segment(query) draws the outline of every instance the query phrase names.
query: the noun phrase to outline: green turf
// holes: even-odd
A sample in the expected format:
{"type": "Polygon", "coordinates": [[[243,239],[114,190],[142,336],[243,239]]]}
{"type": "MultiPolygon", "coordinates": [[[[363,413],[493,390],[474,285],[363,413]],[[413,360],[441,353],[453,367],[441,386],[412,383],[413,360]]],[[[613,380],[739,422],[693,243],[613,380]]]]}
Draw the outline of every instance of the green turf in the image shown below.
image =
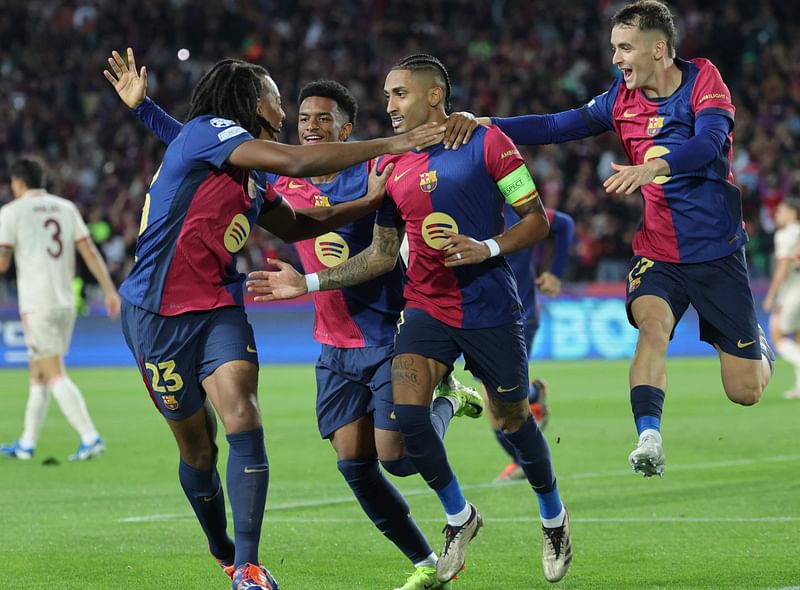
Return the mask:
{"type": "MultiPolygon", "coordinates": [[[[759,405],[747,409],[725,401],[716,360],[672,360],[663,431],[668,462],[664,480],[644,480],[630,472],[625,461],[635,439],[628,401],[626,364],[596,362],[536,365],[534,373],[550,381],[552,418],[547,431],[562,493],[571,513],[575,555],[571,571],[558,588],[779,588],[800,584],[800,403],[781,400],[780,393],[790,385],[791,371],[784,364],[759,405]]],[[[53,403],[34,461],[0,461],[0,589],[222,589],[230,587],[207,555],[204,540],[178,485],[176,446],[133,369],[75,370],[71,374],[82,389],[109,450],[99,459],[76,465],[65,461],[79,442],[53,403]],[[48,456],[60,460],[60,465],[42,466],[48,456]]],[[[382,590],[400,585],[410,568],[406,561],[366,520],[337,471],[333,451],[316,435],[313,368],[267,366],[262,370],[261,389],[272,473],[261,555],[285,590],[382,590]]],[[[535,519],[535,500],[526,485],[487,486],[506,462],[486,423],[462,418],[453,422],[446,441],[451,462],[468,496],[483,512],[486,525],[469,550],[468,568],[451,590],[546,588],[540,565],[541,538],[535,519]]],[[[19,434],[27,389],[24,371],[0,371],[0,440],[11,440],[19,434]]],[[[423,529],[438,551],[441,543],[442,512],[437,500],[417,476],[398,481],[423,529]]]]}

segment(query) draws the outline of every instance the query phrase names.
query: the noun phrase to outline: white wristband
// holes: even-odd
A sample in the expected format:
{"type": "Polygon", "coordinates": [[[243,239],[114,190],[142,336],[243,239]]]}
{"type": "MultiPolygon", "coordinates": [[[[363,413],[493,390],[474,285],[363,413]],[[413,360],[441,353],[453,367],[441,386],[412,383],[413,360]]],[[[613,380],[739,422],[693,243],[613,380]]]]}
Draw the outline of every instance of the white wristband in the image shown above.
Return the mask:
{"type": "Polygon", "coordinates": [[[494,257],[500,254],[500,247],[498,243],[497,243],[495,239],[488,239],[481,242],[489,248],[489,258],[494,257]]]}
{"type": "Polygon", "coordinates": [[[320,290],[320,282],[319,278],[318,273],[311,273],[309,274],[305,274],[304,277],[306,284],[308,294],[309,293],[315,292],[320,290]]]}

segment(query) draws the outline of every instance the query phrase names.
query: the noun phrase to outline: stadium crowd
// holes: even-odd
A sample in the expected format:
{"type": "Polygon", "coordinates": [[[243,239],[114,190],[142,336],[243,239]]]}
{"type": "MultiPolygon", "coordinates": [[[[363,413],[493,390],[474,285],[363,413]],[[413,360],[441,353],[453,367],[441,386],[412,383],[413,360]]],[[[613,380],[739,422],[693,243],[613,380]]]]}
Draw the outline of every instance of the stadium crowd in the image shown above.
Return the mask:
{"type": "MultiPolygon", "coordinates": [[[[450,69],[454,81],[453,108],[487,116],[553,112],[579,106],[606,89],[615,75],[608,36],[608,20],[618,4],[607,0],[565,2],[506,0],[416,0],[409,2],[350,0],[230,0],[213,4],[196,0],[142,0],[136,3],[81,0],[73,3],[34,0],[5,3],[0,15],[0,156],[0,205],[11,200],[7,168],[21,154],[39,154],[50,167],[54,182],[49,188],[77,203],[118,284],[130,270],[145,192],[164,148],[123,106],[101,74],[109,51],[132,45],[149,73],[149,95],[180,119],[185,115],[191,88],[211,64],[224,57],[238,57],[266,66],[282,90],[287,119],[282,140],[296,143],[296,95],[302,84],[317,78],[333,78],[350,87],[360,104],[354,139],[391,134],[382,94],[384,72],[402,55],[418,52],[435,53],[450,69]],[[177,58],[181,48],[189,50],[188,60],[177,58]]],[[[747,248],[752,277],[769,274],[774,209],[788,195],[800,196],[800,43],[800,4],[776,0],[696,3],[678,0],[671,3],[679,19],[679,57],[709,57],[720,69],[737,106],[733,171],[741,190],[750,240],[747,248]]],[[[578,224],[568,280],[621,280],[627,272],[633,234],[641,213],[640,197],[608,196],[601,185],[611,172],[610,161],[626,162],[614,135],[525,151],[546,205],[570,213],[578,224]]],[[[266,256],[297,260],[291,248],[265,233],[255,233],[241,259],[242,271],[260,267],[266,256]]]]}

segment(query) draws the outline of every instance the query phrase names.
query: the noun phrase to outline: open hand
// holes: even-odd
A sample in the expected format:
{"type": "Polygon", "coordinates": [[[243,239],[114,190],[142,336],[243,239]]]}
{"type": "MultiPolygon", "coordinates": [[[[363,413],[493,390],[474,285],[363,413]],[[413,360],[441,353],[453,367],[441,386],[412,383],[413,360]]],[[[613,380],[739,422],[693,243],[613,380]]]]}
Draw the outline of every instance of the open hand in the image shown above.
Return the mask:
{"type": "Polygon", "coordinates": [[[124,103],[131,109],[138,107],[145,100],[147,89],[147,69],[143,65],[137,74],[134,53],[132,48],[127,48],[127,64],[117,51],[112,51],[112,55],[107,60],[114,74],[107,70],[103,71],[104,76],[113,86],[124,103]]]}
{"type": "Polygon", "coordinates": [[[279,271],[256,271],[249,273],[247,283],[247,292],[259,294],[253,299],[257,301],[267,301],[291,299],[307,294],[307,287],[304,277],[289,264],[278,259],[267,259],[267,263],[278,267],[279,271]]]}

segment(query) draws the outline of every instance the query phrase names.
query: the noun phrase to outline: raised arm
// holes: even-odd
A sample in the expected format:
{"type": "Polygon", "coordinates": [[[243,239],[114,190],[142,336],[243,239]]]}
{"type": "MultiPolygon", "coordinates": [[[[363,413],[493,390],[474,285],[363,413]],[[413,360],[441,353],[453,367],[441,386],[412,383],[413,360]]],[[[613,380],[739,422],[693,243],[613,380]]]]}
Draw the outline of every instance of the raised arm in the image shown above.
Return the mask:
{"type": "Polygon", "coordinates": [[[103,72],[105,77],[114,88],[123,102],[147,127],[157,135],[162,142],[169,144],[179,133],[183,125],[167,113],[147,96],[147,71],[144,65],[137,73],[134,53],[132,48],[127,48],[127,63],[117,51],[112,51],[112,55],[107,59],[113,74],[107,70],[103,72]]]}
{"type": "Polygon", "coordinates": [[[99,252],[90,238],[86,238],[77,242],[76,246],[78,251],[92,274],[98,282],[104,293],[105,304],[108,315],[111,319],[115,319],[119,316],[120,310],[120,299],[116,288],[114,285],[105,262],[99,252]]]}
{"type": "Polygon", "coordinates": [[[337,266],[304,276],[300,274],[289,264],[276,260],[268,260],[279,267],[279,271],[255,271],[249,274],[248,291],[257,294],[254,301],[266,301],[295,298],[315,290],[331,290],[351,286],[365,282],[392,270],[397,262],[401,240],[401,230],[396,227],[386,227],[375,224],[372,243],[368,248],[337,266]]]}

